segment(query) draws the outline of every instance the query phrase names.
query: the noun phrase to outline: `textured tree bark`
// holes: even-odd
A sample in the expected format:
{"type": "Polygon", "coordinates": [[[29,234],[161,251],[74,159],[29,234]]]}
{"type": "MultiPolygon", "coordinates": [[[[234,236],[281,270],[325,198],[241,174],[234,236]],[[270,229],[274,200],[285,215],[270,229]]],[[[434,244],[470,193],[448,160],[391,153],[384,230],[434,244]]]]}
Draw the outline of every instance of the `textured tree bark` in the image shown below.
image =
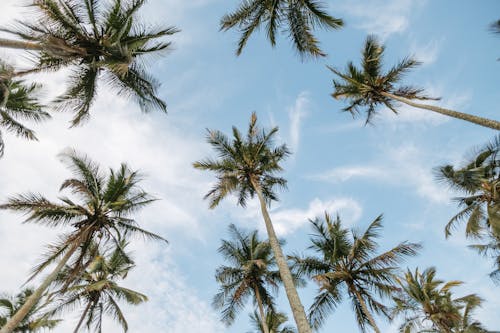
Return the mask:
{"type": "Polygon", "coordinates": [[[262,301],[257,287],[254,287],[255,296],[257,300],[258,305],[261,318],[261,325],[263,329],[264,333],[270,333],[266,320],[266,316],[264,312],[262,301]]]}
{"type": "Polygon", "coordinates": [[[302,304],[295,287],[291,273],[286,260],[284,256],[269,215],[267,209],[266,204],[260,187],[256,182],[251,182],[259,198],[261,210],[265,223],[270,244],[273,250],[282,281],[284,285],[287,297],[288,298],[297,327],[299,333],[312,333],[312,331],[302,304]]]}
{"type": "Polygon", "coordinates": [[[40,299],[45,291],[49,286],[52,283],[79,246],[80,244],[79,242],[75,242],[61,260],[56,267],[52,272],[42,283],[26,301],[22,307],[14,314],[0,330],[0,333],[11,333],[21,322],[26,316],[32,308],[40,299]]]}
{"type": "Polygon", "coordinates": [[[41,44],[37,43],[21,41],[10,40],[8,39],[0,38],[0,47],[6,48],[17,49],[28,50],[32,50],[39,51],[43,49],[43,47],[41,44]]]}
{"type": "Polygon", "coordinates": [[[414,102],[413,101],[400,96],[385,92],[380,93],[384,96],[414,107],[431,111],[454,118],[463,120],[486,127],[498,130],[500,130],[500,122],[498,121],[464,113],[451,110],[431,105],[414,102]]]}

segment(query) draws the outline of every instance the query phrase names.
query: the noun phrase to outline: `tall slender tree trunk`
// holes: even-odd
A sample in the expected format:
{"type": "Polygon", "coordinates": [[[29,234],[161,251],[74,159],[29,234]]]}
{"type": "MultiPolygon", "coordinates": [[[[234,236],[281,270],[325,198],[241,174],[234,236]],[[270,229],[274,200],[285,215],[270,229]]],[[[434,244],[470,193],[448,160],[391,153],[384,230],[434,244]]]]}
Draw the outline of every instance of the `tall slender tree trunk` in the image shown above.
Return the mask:
{"type": "Polygon", "coordinates": [[[364,313],[366,316],[370,324],[376,333],[380,333],[380,331],[375,321],[364,300],[361,296],[359,292],[354,288],[356,287],[351,287],[350,290],[355,294],[356,298],[360,304],[364,313]]]}
{"type": "Polygon", "coordinates": [[[41,44],[37,43],[22,41],[18,41],[1,38],[0,39],[0,48],[23,49],[21,50],[32,50],[39,51],[43,49],[43,47],[41,44]]]}
{"type": "Polygon", "coordinates": [[[52,272],[33,293],[26,301],[23,305],[7,322],[0,330],[0,333],[11,333],[21,322],[27,315],[32,308],[40,299],[45,291],[54,280],[74,253],[80,244],[80,243],[75,241],[75,242],[60,261],[56,267],[52,272]]]}
{"type": "Polygon", "coordinates": [[[270,244],[275,256],[280,275],[284,285],[286,293],[297,327],[299,333],[312,333],[304,308],[297,293],[291,273],[286,260],[284,256],[269,215],[267,209],[266,205],[260,186],[255,182],[251,182],[259,198],[261,210],[267,231],[270,244]]]}
{"type": "Polygon", "coordinates": [[[493,129],[500,130],[500,122],[498,121],[485,118],[451,110],[431,105],[414,102],[412,100],[386,92],[382,92],[381,95],[398,101],[408,105],[414,107],[431,111],[454,118],[463,120],[493,129]]]}
{"type": "Polygon", "coordinates": [[[258,289],[255,285],[254,289],[255,295],[258,305],[261,318],[261,324],[264,333],[270,333],[269,328],[267,324],[266,317],[266,315],[264,311],[262,302],[260,294],[258,289]]]}
{"type": "Polygon", "coordinates": [[[89,302],[86,307],[75,329],[73,333],[78,333],[78,331],[80,328],[90,308],[92,303],[90,302],[89,302]]]}

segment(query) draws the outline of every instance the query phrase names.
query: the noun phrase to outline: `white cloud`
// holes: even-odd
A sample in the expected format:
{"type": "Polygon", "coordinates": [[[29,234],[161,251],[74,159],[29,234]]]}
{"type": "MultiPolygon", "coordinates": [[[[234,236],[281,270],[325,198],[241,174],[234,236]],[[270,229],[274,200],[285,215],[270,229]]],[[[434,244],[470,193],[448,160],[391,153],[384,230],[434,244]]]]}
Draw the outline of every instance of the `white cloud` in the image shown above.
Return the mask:
{"type": "Polygon", "coordinates": [[[335,8],[357,18],[355,25],[371,34],[378,34],[383,40],[391,35],[397,33],[402,33],[408,28],[411,14],[426,3],[426,0],[369,0],[361,2],[350,0],[337,5],[335,8]]]}
{"type": "Polygon", "coordinates": [[[428,41],[424,43],[418,43],[415,41],[412,42],[410,46],[410,54],[417,60],[421,62],[423,66],[431,65],[436,61],[441,50],[441,46],[443,42],[443,38],[439,39],[433,39],[428,41]]]}
{"type": "MultiPolygon", "coordinates": [[[[298,209],[294,208],[290,209],[282,208],[278,206],[272,208],[269,212],[276,232],[279,236],[283,236],[291,234],[301,228],[308,225],[310,219],[324,216],[324,213],[334,214],[338,213],[342,218],[346,225],[352,225],[360,219],[363,210],[361,205],[355,200],[351,198],[340,197],[338,198],[332,198],[324,200],[316,198],[309,202],[308,207],[304,209],[298,209]]],[[[237,211],[237,217],[242,219],[248,224],[255,228],[256,222],[254,222],[259,220],[258,227],[261,231],[265,230],[259,206],[257,200],[251,200],[244,212],[237,211]]]]}
{"type": "Polygon", "coordinates": [[[290,107],[288,112],[290,121],[290,146],[295,155],[298,150],[300,142],[300,134],[302,121],[307,114],[307,110],[309,106],[310,101],[307,92],[301,92],[295,101],[295,104],[291,107],[290,107]]]}
{"type": "Polygon", "coordinates": [[[436,183],[431,170],[421,161],[425,161],[426,153],[411,144],[407,144],[394,148],[380,147],[383,152],[384,160],[380,161],[375,161],[369,164],[344,166],[334,168],[319,174],[309,176],[310,179],[321,181],[328,181],[334,183],[344,182],[361,178],[392,185],[393,186],[408,187],[415,190],[416,194],[433,202],[440,203],[444,203],[449,202],[450,195],[446,188],[436,183]]]}

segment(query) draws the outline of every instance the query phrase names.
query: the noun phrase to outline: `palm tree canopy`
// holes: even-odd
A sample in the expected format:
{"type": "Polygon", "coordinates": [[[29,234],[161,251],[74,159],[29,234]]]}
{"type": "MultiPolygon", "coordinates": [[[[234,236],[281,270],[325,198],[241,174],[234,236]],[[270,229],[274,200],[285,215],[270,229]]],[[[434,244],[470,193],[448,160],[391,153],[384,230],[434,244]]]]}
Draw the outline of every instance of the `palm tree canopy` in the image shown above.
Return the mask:
{"type": "Polygon", "coordinates": [[[417,268],[414,273],[408,270],[402,279],[398,279],[401,289],[398,295],[394,297],[395,305],[393,309],[393,316],[403,314],[405,318],[404,322],[400,327],[401,333],[426,332],[447,332],[451,333],[482,332],[490,332],[481,327],[480,323],[471,319],[472,311],[481,305],[482,299],[476,295],[472,294],[459,298],[454,298],[451,289],[462,284],[460,281],[452,281],[446,282],[436,279],[436,270],[432,266],[421,273],[417,268]]]}
{"type": "MultiPolygon", "coordinates": [[[[269,329],[270,333],[297,333],[296,329],[291,326],[285,326],[286,322],[288,321],[288,317],[284,313],[278,312],[268,309],[268,312],[266,314],[266,322],[269,329]]],[[[246,333],[264,333],[262,327],[258,313],[255,311],[250,315],[250,319],[253,329],[252,331],[246,333]]]]}
{"type": "MultiPolygon", "coordinates": [[[[55,315],[42,313],[47,304],[39,301],[30,311],[20,324],[19,326],[15,328],[13,332],[22,333],[31,332],[29,333],[45,332],[45,330],[50,330],[56,327],[61,320],[57,319],[53,319],[55,315]]],[[[25,302],[28,297],[33,293],[33,289],[29,288],[28,287],[14,297],[7,295],[0,295],[0,328],[4,325],[10,317],[14,315],[17,311],[25,302]]]]}
{"type": "Polygon", "coordinates": [[[349,105],[342,110],[350,113],[355,116],[364,111],[366,114],[366,123],[370,122],[380,106],[384,106],[396,113],[398,113],[395,103],[391,98],[387,97],[381,94],[387,92],[411,100],[437,100],[424,94],[424,90],[406,85],[399,85],[399,81],[412,69],[418,66],[420,63],[414,59],[407,57],[403,59],[395,66],[391,68],[386,72],[383,72],[383,58],[385,47],[373,36],[369,36],[366,41],[362,53],[361,68],[356,67],[351,61],[348,64],[344,73],[332,67],[328,67],[339,79],[333,79],[334,91],[331,96],[337,99],[344,99],[349,101],[349,105]]]}
{"type": "Polygon", "coordinates": [[[13,68],[0,60],[0,158],[4,153],[4,144],[1,128],[20,137],[30,140],[37,140],[34,131],[23,124],[22,121],[31,121],[37,123],[49,119],[50,115],[46,112],[42,110],[42,105],[37,101],[36,96],[40,86],[34,83],[28,84],[21,80],[15,80],[12,78],[13,68]]]}
{"type": "Polygon", "coordinates": [[[497,238],[500,238],[500,136],[497,136],[492,142],[477,150],[474,154],[463,166],[455,167],[451,165],[446,165],[442,166],[437,169],[437,175],[439,179],[447,183],[451,188],[460,191],[466,196],[455,198],[462,210],[458,213],[450,220],[445,229],[446,235],[449,236],[453,228],[456,228],[457,224],[463,220],[467,221],[466,230],[466,236],[471,237],[479,238],[490,232],[497,238]]]}
{"type": "Polygon", "coordinates": [[[89,331],[100,332],[103,313],[113,317],[122,327],[125,333],[128,329],[128,324],[122,311],[119,306],[119,302],[123,300],[130,305],[137,305],[146,301],[148,296],[122,286],[118,283],[125,278],[129,272],[135,265],[130,253],[123,251],[128,244],[121,240],[119,247],[101,249],[98,243],[92,243],[89,250],[86,254],[89,264],[76,280],[71,283],[69,287],[65,286],[72,273],[72,267],[68,265],[61,273],[55,284],[63,288],[53,293],[59,300],[51,313],[56,314],[66,311],[72,311],[79,305],[88,309],[82,314],[85,325],[89,331]]]}
{"type": "Polygon", "coordinates": [[[41,224],[50,227],[70,227],[72,231],[62,236],[58,242],[50,246],[42,263],[35,267],[33,277],[64,254],[74,243],[79,245],[77,259],[73,267],[75,272],[81,271],[86,265],[85,254],[92,242],[98,237],[113,241],[119,247],[119,240],[123,237],[137,236],[153,240],[167,241],[159,236],[141,228],[131,215],[156,200],[138,186],[142,178],[138,171],[132,171],[126,164],[122,164],[117,170],[110,169],[107,174],[102,172],[98,165],[85,156],[79,154],[74,151],[70,151],[60,155],[74,174],[74,178],[66,179],[61,186],[61,190],[68,190],[77,198],[61,197],[58,202],[52,202],[40,194],[32,193],[17,195],[8,199],[7,203],[0,205],[0,209],[6,209],[25,213],[27,217],[25,222],[41,224]]]}
{"type": "Polygon", "coordinates": [[[89,111],[97,93],[97,83],[100,78],[117,91],[119,95],[131,97],[137,101],[143,111],[154,109],[166,110],[166,105],[157,95],[158,82],[145,70],[143,59],[149,55],[153,55],[168,49],[171,43],[158,40],[179,31],[173,27],[165,27],[151,28],[137,21],[137,13],[146,1],[142,0],[113,0],[104,6],[98,0],[35,0],[33,5],[38,15],[37,20],[33,22],[20,21],[15,29],[2,29],[14,34],[26,42],[33,43],[39,47],[37,66],[34,70],[57,70],[63,67],[72,66],[73,72],[69,79],[69,86],[65,93],[56,100],[60,108],[70,110],[75,113],[72,123],[76,125],[89,116],[89,111]]]}
{"type": "Polygon", "coordinates": [[[415,243],[403,242],[386,252],[376,254],[379,246],[376,241],[382,228],[382,215],[376,218],[363,233],[344,228],[339,215],[334,219],[326,212],[323,220],[317,218],[311,221],[313,232],[309,248],[318,254],[318,256],[301,257],[296,255],[289,258],[294,262],[293,269],[300,275],[305,274],[314,280],[319,286],[319,292],[310,308],[309,313],[311,324],[317,328],[323,324],[328,314],[335,309],[343,299],[345,292],[350,296],[358,324],[364,333],[367,324],[371,325],[359,298],[368,304],[369,308],[376,313],[389,317],[389,309],[377,299],[391,296],[397,289],[395,281],[395,275],[399,270],[399,264],[408,257],[416,255],[418,250],[421,246],[415,243]]]}
{"type": "Polygon", "coordinates": [[[220,286],[220,291],[214,296],[213,305],[216,309],[221,309],[222,316],[221,317],[222,321],[228,325],[233,323],[237,313],[245,307],[246,302],[250,296],[256,297],[255,293],[258,292],[263,304],[268,308],[274,307],[271,291],[276,291],[281,280],[269,242],[263,241],[259,239],[257,231],[245,232],[237,229],[235,225],[231,224],[228,229],[232,240],[222,240],[222,245],[219,247],[218,251],[230,265],[229,266],[223,265],[216,270],[216,279],[220,286]]]}
{"type": "Polygon", "coordinates": [[[278,146],[273,146],[273,139],[279,128],[275,127],[268,132],[257,127],[257,116],[253,112],[247,133],[245,137],[237,128],[233,126],[233,137],[232,141],[222,132],[215,130],[208,130],[207,140],[217,153],[217,159],[208,158],[194,163],[193,166],[198,169],[213,171],[217,177],[217,182],[204,198],[210,198],[210,208],[214,208],[229,194],[235,193],[238,198],[238,204],[244,207],[249,197],[253,198],[256,192],[255,186],[259,187],[268,203],[278,199],[274,191],[274,187],[286,188],[286,180],[275,175],[283,170],[279,163],[291,153],[285,144],[278,146]]]}
{"type": "Polygon", "coordinates": [[[445,233],[447,237],[451,234],[452,230],[456,228],[460,222],[466,221],[465,233],[467,237],[487,241],[481,244],[476,244],[469,246],[481,254],[492,258],[495,268],[489,276],[495,280],[500,280],[500,198],[499,194],[500,188],[500,136],[497,136],[492,142],[474,151],[473,155],[461,166],[445,165],[437,168],[437,177],[446,183],[453,189],[465,194],[455,199],[461,208],[459,212],[451,218],[445,228],[445,233]]]}
{"type": "Polygon", "coordinates": [[[282,30],[287,33],[295,48],[301,57],[314,56],[312,57],[325,56],[319,47],[319,42],[314,35],[315,28],[338,29],[343,26],[343,20],[330,16],[325,9],[326,5],[322,1],[316,0],[242,0],[238,8],[234,11],[224,16],[221,20],[221,29],[226,31],[236,27],[241,34],[238,44],[236,54],[240,55],[254,31],[263,26],[270,43],[274,47],[276,43],[276,37],[278,30],[282,30]]]}

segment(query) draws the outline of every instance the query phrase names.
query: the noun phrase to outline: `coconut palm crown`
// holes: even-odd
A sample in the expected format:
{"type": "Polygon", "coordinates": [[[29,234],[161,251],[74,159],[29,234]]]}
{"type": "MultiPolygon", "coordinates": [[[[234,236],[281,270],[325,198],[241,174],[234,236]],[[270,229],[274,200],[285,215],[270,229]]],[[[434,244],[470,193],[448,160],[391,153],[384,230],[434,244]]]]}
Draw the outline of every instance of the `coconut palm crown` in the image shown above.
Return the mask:
{"type": "Polygon", "coordinates": [[[337,99],[344,99],[350,103],[343,110],[355,116],[362,112],[366,112],[366,123],[370,123],[381,107],[385,107],[397,114],[397,103],[403,103],[424,110],[435,112],[490,128],[500,130],[500,121],[488,119],[427,104],[418,103],[418,101],[439,100],[425,94],[423,89],[399,83],[407,72],[421,64],[416,60],[408,56],[387,71],[383,73],[383,58],[385,47],[373,36],[369,36],[366,41],[362,53],[361,68],[357,67],[350,61],[344,73],[336,68],[328,67],[338,78],[333,80],[334,91],[331,96],[337,99]]]}
{"type": "Polygon", "coordinates": [[[310,321],[313,327],[317,328],[321,327],[329,313],[334,310],[347,294],[351,300],[359,327],[364,333],[369,325],[376,332],[380,332],[371,312],[390,318],[389,308],[381,302],[379,298],[389,298],[397,290],[395,278],[399,270],[399,264],[408,257],[416,255],[420,245],[413,243],[403,242],[386,252],[376,254],[378,247],[376,240],[380,235],[380,231],[382,227],[382,216],[378,216],[368,227],[363,234],[354,230],[350,231],[343,227],[339,215],[334,219],[326,212],[324,220],[317,218],[311,221],[313,232],[311,239],[312,245],[308,247],[320,256],[291,256],[293,270],[300,275],[304,274],[313,279],[319,287],[318,293],[309,310],[310,321]]]}
{"type": "Polygon", "coordinates": [[[471,318],[472,311],[481,305],[482,299],[475,294],[471,294],[458,298],[454,298],[452,292],[452,288],[462,285],[462,281],[451,281],[447,282],[436,279],[436,270],[432,266],[421,273],[417,268],[414,273],[408,270],[402,279],[398,279],[401,289],[400,293],[393,298],[396,304],[393,310],[393,316],[404,315],[404,322],[400,327],[400,332],[405,333],[427,332],[454,333],[475,333],[490,332],[483,328],[481,324],[471,318]]]}
{"type": "Polygon", "coordinates": [[[13,68],[0,60],[0,157],[3,157],[5,146],[2,134],[2,129],[15,135],[30,140],[37,140],[36,133],[21,122],[24,121],[31,121],[37,123],[49,119],[50,115],[42,109],[42,105],[37,101],[36,94],[41,86],[35,83],[27,84],[21,80],[16,80],[12,78],[13,68]]]}
{"type": "Polygon", "coordinates": [[[124,314],[119,305],[122,300],[131,305],[137,305],[147,301],[147,296],[131,289],[122,286],[118,283],[126,278],[128,273],[135,265],[130,253],[123,252],[128,243],[121,241],[119,247],[112,247],[101,250],[99,244],[92,243],[87,254],[90,263],[78,277],[69,287],[65,287],[67,280],[71,278],[72,267],[67,265],[58,277],[56,284],[63,288],[52,293],[59,299],[54,309],[50,313],[54,314],[73,310],[79,306],[83,307],[80,319],[74,331],[78,333],[82,323],[90,331],[101,332],[102,326],[103,314],[109,315],[120,324],[124,332],[128,332],[128,324],[124,314]]]}
{"type": "Polygon", "coordinates": [[[340,29],[343,25],[343,21],[328,14],[325,9],[326,5],[322,1],[316,0],[241,0],[239,7],[234,11],[224,16],[221,20],[221,29],[226,31],[235,27],[241,34],[236,52],[237,56],[241,54],[251,35],[262,26],[270,43],[274,47],[276,43],[277,34],[279,30],[285,31],[289,36],[295,49],[301,57],[305,57],[310,56],[314,57],[325,56],[325,54],[319,47],[319,42],[314,35],[315,28],[340,29]]]}
{"type": "Polygon", "coordinates": [[[458,223],[465,220],[466,222],[466,228],[465,232],[467,237],[480,238],[483,234],[491,232],[495,237],[500,239],[500,136],[496,136],[493,141],[477,150],[466,162],[463,166],[444,165],[437,169],[437,177],[449,185],[452,189],[457,190],[466,195],[455,199],[462,208],[447,224],[445,230],[446,236],[449,236],[458,223]]]}
{"type": "Polygon", "coordinates": [[[69,78],[68,87],[65,93],[56,100],[60,108],[75,113],[72,124],[77,125],[83,120],[89,117],[90,108],[97,94],[98,82],[103,81],[115,90],[119,95],[131,97],[137,101],[143,111],[154,109],[166,110],[166,105],[157,95],[158,82],[147,72],[143,61],[149,55],[153,55],[168,49],[171,43],[158,40],[179,31],[173,27],[152,28],[136,20],[137,13],[146,1],[142,0],[113,0],[105,4],[96,0],[34,0],[33,5],[38,17],[34,22],[18,21],[18,27],[1,30],[14,34],[21,39],[17,41],[0,39],[0,47],[18,48],[36,52],[37,66],[28,72],[45,70],[54,71],[69,66],[74,70],[69,78]]]}
{"type": "MultiPolygon", "coordinates": [[[[266,323],[269,328],[269,333],[297,333],[296,329],[291,326],[286,326],[288,318],[284,313],[278,312],[273,311],[275,310],[268,309],[265,317],[266,323]]],[[[250,331],[246,333],[265,333],[262,328],[259,314],[255,310],[250,316],[250,320],[254,331],[250,331]]]]}
{"type": "MultiPolygon", "coordinates": [[[[56,327],[61,320],[52,318],[55,316],[44,313],[44,310],[49,303],[40,301],[32,308],[28,314],[20,324],[13,332],[20,333],[39,333],[49,331],[56,327]]],[[[17,311],[33,293],[33,289],[27,287],[14,297],[7,295],[0,295],[0,328],[4,326],[8,319],[14,315],[17,311]]]]}
{"type": "MultiPolygon", "coordinates": [[[[30,279],[37,275],[53,263],[57,265],[30,297],[25,304],[4,328],[0,330],[1,333],[10,333],[18,324],[44,292],[54,281],[68,262],[71,262],[72,272],[69,276],[75,279],[89,263],[87,253],[92,243],[100,238],[105,242],[113,242],[119,249],[121,240],[136,236],[151,240],[167,241],[160,236],[141,228],[132,215],[140,209],[152,203],[155,199],[139,187],[141,176],[137,171],[132,171],[126,164],[122,164],[117,170],[110,169],[107,174],[101,171],[98,165],[84,155],[79,154],[74,151],[70,151],[61,155],[62,159],[66,162],[73,173],[75,177],[65,180],[61,186],[61,190],[68,190],[75,196],[74,200],[65,196],[60,198],[58,202],[53,202],[39,194],[31,193],[19,195],[9,198],[7,203],[0,205],[0,209],[7,209],[12,211],[25,213],[27,217],[25,222],[34,223],[51,227],[65,227],[70,230],[61,236],[59,241],[50,245],[41,263],[36,266],[30,279]]],[[[67,286],[73,281],[68,279],[67,286]]]]}
{"type": "Polygon", "coordinates": [[[275,175],[283,170],[280,164],[290,153],[285,144],[273,147],[273,138],[278,130],[277,126],[268,132],[257,127],[257,116],[253,112],[246,137],[234,126],[232,130],[234,139],[230,140],[227,136],[218,130],[208,130],[207,141],[216,151],[218,155],[217,159],[208,158],[194,163],[195,168],[212,171],[217,174],[217,182],[212,189],[205,195],[205,199],[210,199],[210,208],[214,208],[226,197],[231,194],[236,194],[240,206],[245,207],[248,199],[254,197],[256,193],[256,185],[260,188],[267,203],[278,200],[274,187],[286,188],[286,180],[275,175]]]}
{"type": "Polygon", "coordinates": [[[228,325],[233,323],[237,313],[244,308],[248,298],[252,297],[259,310],[261,318],[265,316],[265,308],[272,309],[274,305],[272,291],[276,292],[281,280],[269,242],[263,241],[259,239],[257,231],[245,232],[237,229],[235,225],[231,224],[228,229],[232,240],[222,240],[222,244],[218,251],[230,265],[224,265],[219,267],[216,272],[216,279],[220,286],[220,290],[213,299],[213,304],[216,309],[221,309],[221,320],[228,325]]]}

